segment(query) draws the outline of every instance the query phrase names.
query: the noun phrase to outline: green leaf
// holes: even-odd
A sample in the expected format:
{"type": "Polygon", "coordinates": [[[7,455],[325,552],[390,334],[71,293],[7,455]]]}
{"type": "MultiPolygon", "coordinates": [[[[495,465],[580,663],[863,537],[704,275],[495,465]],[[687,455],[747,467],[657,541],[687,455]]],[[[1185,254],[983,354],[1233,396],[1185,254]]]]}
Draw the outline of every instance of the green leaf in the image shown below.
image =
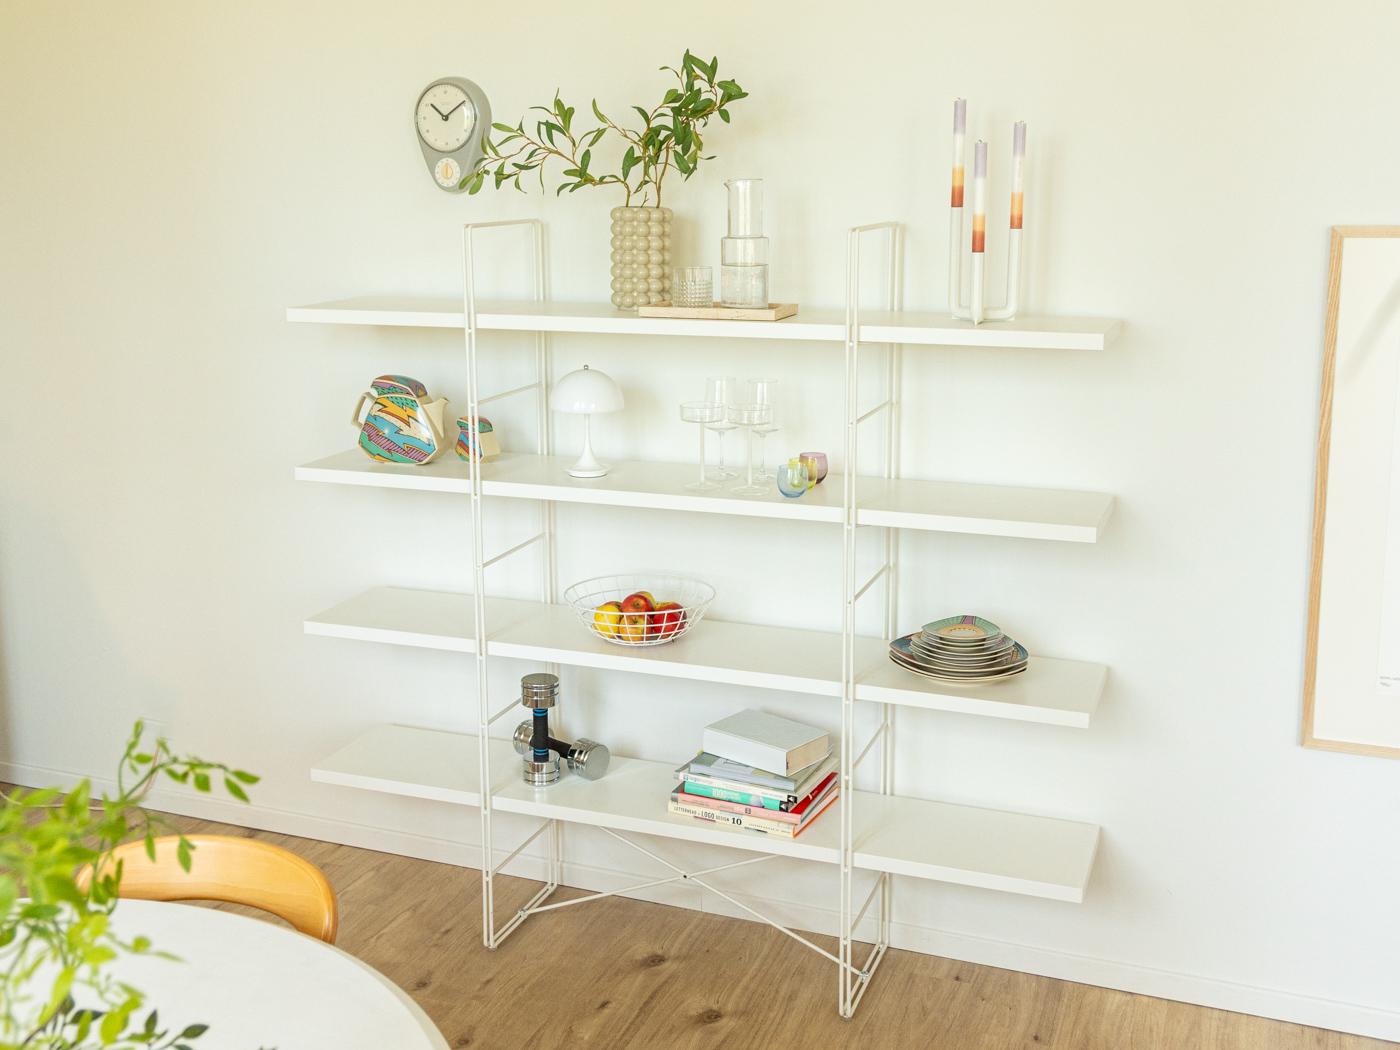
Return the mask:
{"type": "Polygon", "coordinates": [[[634,105],[632,108],[638,113],[646,126],[650,126],[650,114],[643,107],[634,105]]]}
{"type": "Polygon", "coordinates": [[[206,1024],[193,1024],[186,1027],[180,1034],[178,1038],[183,1039],[197,1038],[205,1033],[210,1026],[206,1024]]]}
{"type": "Polygon", "coordinates": [[[156,848],[154,830],[148,827],[145,834],[144,839],[145,852],[149,860],[154,863],[156,859],[156,848]]]}
{"type": "Polygon", "coordinates": [[[236,769],[231,771],[231,775],[243,784],[250,785],[254,785],[260,782],[261,777],[242,770],[236,769]]]}
{"type": "Polygon", "coordinates": [[[210,792],[211,782],[209,775],[204,772],[196,772],[194,775],[194,785],[196,790],[203,793],[210,792]]]}
{"type": "Polygon", "coordinates": [[[585,149],[581,155],[578,167],[581,173],[587,173],[591,157],[591,150],[585,149]]]}
{"type": "Polygon", "coordinates": [[[510,134],[516,133],[517,129],[505,124],[497,122],[493,122],[491,126],[493,129],[509,135],[510,134]]]}
{"type": "Polygon", "coordinates": [[[57,875],[52,874],[41,877],[41,883],[47,897],[81,907],[84,902],[84,897],[78,890],[74,879],[68,875],[57,875]]]}
{"type": "Polygon", "coordinates": [[[688,161],[683,153],[678,152],[673,155],[676,168],[683,174],[688,175],[694,170],[692,165],[688,161]]]}
{"type": "Polygon", "coordinates": [[[150,938],[143,935],[137,935],[132,942],[131,949],[134,953],[141,954],[147,952],[151,946],[151,942],[150,938]]]}
{"type": "Polygon", "coordinates": [[[240,801],[245,802],[249,801],[248,795],[236,781],[230,777],[225,777],[224,782],[224,786],[229,794],[240,801]]]}
{"type": "Polygon", "coordinates": [[[126,1026],[127,1018],[125,1014],[118,1010],[108,1013],[103,1017],[99,1026],[99,1035],[105,1045],[114,1042],[126,1026]]]}
{"type": "Polygon", "coordinates": [[[192,859],[191,855],[194,848],[193,844],[183,836],[180,836],[177,846],[177,860],[182,870],[187,873],[191,870],[192,859]]]}
{"type": "Polygon", "coordinates": [[[730,115],[725,109],[719,109],[718,114],[721,120],[726,123],[729,123],[731,119],[730,115]]]}
{"type": "Polygon", "coordinates": [[[609,122],[607,117],[601,111],[595,97],[592,101],[592,111],[599,121],[605,123],[609,122]]]}

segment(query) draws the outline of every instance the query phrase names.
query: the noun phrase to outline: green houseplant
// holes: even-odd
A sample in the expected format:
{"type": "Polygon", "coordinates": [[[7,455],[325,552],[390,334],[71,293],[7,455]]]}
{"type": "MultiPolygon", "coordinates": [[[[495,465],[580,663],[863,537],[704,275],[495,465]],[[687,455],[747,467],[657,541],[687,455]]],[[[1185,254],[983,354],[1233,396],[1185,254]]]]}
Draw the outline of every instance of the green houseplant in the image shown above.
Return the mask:
{"type": "MultiPolygon", "coordinates": [[[[151,786],[164,777],[208,794],[217,776],[228,794],[246,803],[245,786],[259,781],[255,775],[192,756],[177,756],[163,738],[146,749],[142,722],[135,723],[118,767],[115,793],[94,797],[87,779],[67,791],[57,788],[18,791],[1,797],[0,816],[0,1050],[75,1050],[90,1047],[185,1049],[207,1029],[200,1023],[164,1026],[156,1009],[147,1009],[142,993],[113,977],[110,966],[123,955],[157,951],[144,936],[125,941],[110,932],[110,916],[117,905],[122,865],[104,863],[119,843],[140,836],[153,857],[156,832],[166,829],[163,821],[139,806],[151,786]],[[88,864],[101,874],[82,886],[76,874],[88,864]]],[[[187,872],[194,862],[193,845],[181,835],[177,845],[178,861],[187,872]]]]}
{"type": "Polygon", "coordinates": [[[575,124],[576,109],[565,102],[557,91],[550,105],[531,107],[532,119],[521,118],[515,125],[495,123],[486,138],[484,159],[460,183],[470,193],[478,193],[489,181],[496,190],[508,185],[523,191],[523,178],[534,175],[543,189],[547,167],[558,166],[560,179],[555,195],[590,187],[615,187],[623,193],[623,204],[612,209],[611,275],[613,304],[625,310],[666,300],[672,212],[662,204],[667,179],[674,171],[685,182],[713,155],[704,154],[704,137],[711,121],[731,122],[730,105],[748,95],[734,79],[719,79],[717,57],[706,62],[687,49],[678,67],[661,66],[676,79],[654,106],[632,105],[624,122],[608,117],[594,98],[590,109],[598,124],[586,127],[575,124]],[[599,160],[594,149],[607,142],[610,161],[599,160]]]}

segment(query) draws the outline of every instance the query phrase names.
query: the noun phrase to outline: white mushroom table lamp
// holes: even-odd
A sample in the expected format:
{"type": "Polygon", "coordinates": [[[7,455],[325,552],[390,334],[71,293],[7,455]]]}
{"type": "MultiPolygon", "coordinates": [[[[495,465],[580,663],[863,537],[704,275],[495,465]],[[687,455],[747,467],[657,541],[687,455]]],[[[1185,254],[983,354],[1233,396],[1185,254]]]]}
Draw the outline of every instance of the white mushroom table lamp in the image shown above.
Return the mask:
{"type": "Polygon", "coordinates": [[[609,468],[597,460],[591,447],[590,419],[593,414],[620,411],[624,406],[623,394],[615,381],[605,373],[585,367],[566,374],[554,385],[550,398],[550,407],[555,411],[571,414],[582,414],[585,418],[584,442],[580,457],[567,471],[569,475],[579,478],[594,478],[606,476],[609,468]]]}

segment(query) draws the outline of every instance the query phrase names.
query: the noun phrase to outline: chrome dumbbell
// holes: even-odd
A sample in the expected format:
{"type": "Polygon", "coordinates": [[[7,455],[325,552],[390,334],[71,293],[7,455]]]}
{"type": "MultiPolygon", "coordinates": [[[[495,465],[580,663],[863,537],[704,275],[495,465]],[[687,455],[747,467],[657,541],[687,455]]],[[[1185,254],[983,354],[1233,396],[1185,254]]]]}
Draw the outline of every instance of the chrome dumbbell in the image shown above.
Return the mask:
{"type": "MultiPolygon", "coordinates": [[[[589,780],[597,780],[606,773],[610,760],[610,752],[606,745],[582,737],[570,744],[549,736],[546,743],[550,751],[561,755],[570,770],[589,780]]],[[[513,736],[514,747],[518,754],[527,755],[532,751],[534,720],[524,720],[517,726],[513,736]]]]}
{"type": "Polygon", "coordinates": [[[516,750],[524,756],[523,779],[532,786],[544,786],[557,782],[561,774],[560,759],[551,749],[547,711],[557,703],[559,680],[555,674],[535,673],[521,677],[521,705],[532,709],[532,719],[524,721],[516,732],[516,750]],[[525,731],[521,742],[521,728],[525,731]]]}

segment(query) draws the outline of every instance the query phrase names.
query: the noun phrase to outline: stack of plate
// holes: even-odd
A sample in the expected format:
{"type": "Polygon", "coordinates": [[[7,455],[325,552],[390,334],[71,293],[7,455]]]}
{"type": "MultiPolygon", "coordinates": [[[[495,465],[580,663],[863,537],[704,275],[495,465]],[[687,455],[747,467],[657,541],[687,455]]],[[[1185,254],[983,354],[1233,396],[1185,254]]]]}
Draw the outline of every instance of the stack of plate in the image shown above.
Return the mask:
{"type": "Polygon", "coordinates": [[[964,615],[942,619],[925,625],[921,631],[896,639],[890,643],[889,658],[901,667],[920,675],[948,683],[973,684],[1003,679],[1025,671],[1029,657],[1026,648],[1002,632],[996,624],[976,616],[964,615]]]}

